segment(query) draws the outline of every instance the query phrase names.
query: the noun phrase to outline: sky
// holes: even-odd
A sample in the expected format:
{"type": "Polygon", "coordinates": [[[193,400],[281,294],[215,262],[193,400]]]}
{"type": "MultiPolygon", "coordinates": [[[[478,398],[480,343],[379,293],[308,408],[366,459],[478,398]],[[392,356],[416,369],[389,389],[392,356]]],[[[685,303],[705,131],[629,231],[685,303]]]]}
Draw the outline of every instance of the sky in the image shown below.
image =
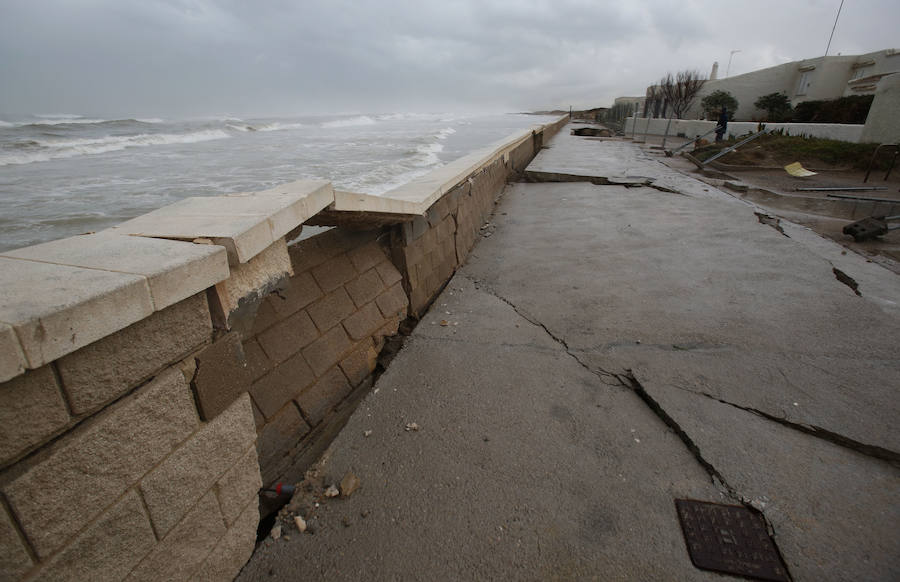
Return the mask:
{"type": "MultiPolygon", "coordinates": [[[[0,113],[192,117],[222,114],[271,116],[337,113],[526,111],[610,106],[615,97],[637,95],[666,73],[693,68],[708,76],[714,60],[720,62],[719,77],[725,74],[732,50],[731,75],[824,54],[841,0],[733,0],[729,1],[601,0],[302,0],[0,0],[0,113]]],[[[845,0],[828,54],[858,54],[900,46],[900,0],[845,0]]]]}

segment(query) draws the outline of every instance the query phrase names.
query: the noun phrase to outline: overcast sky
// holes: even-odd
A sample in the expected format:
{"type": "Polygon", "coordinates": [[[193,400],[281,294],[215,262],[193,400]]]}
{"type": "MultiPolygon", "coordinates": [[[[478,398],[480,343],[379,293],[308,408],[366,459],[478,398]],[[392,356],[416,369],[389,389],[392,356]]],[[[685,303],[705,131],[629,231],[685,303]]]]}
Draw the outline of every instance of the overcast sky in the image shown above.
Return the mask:
{"type": "MultiPolygon", "coordinates": [[[[593,1],[589,0],[377,0],[0,0],[0,112],[154,116],[197,116],[227,113],[251,116],[353,112],[455,111],[509,111],[610,105],[615,96],[642,95],[646,87],[668,71],[697,68],[706,76],[717,59],[723,77],[732,50],[739,49],[731,65],[731,75],[823,54],[841,0],[672,1],[656,0],[593,1]]],[[[856,54],[900,46],[900,0],[845,0],[829,54],[856,54]]]]}

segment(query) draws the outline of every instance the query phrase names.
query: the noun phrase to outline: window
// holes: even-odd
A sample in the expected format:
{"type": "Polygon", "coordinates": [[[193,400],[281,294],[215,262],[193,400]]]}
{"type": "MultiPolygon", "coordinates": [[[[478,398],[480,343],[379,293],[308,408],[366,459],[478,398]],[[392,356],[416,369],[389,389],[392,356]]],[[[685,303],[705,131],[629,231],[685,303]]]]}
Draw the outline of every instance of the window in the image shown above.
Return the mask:
{"type": "Polygon", "coordinates": [[[797,87],[795,95],[805,95],[808,89],[811,84],[810,79],[810,72],[806,71],[801,74],[797,87]]]}

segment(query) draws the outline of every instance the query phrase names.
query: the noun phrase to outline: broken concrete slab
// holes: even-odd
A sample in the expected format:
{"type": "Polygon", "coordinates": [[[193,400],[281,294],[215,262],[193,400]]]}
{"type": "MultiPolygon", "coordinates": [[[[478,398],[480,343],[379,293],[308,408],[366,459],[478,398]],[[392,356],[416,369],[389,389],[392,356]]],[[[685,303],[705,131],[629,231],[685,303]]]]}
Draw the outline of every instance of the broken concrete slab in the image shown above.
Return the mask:
{"type": "Polygon", "coordinates": [[[636,369],[634,373],[644,391],[685,433],[701,457],[721,475],[727,485],[764,514],[774,529],[774,536],[794,580],[888,580],[900,577],[900,536],[896,536],[896,525],[900,519],[900,470],[897,466],[770,421],[755,414],[701,395],[693,394],[659,381],[654,373],[636,369]]]}
{"type": "Polygon", "coordinates": [[[900,415],[900,406],[890,394],[900,370],[895,348],[881,338],[900,337],[900,320],[886,316],[881,305],[855,293],[835,278],[831,262],[759,221],[745,204],[660,194],[652,189],[573,184],[514,184],[505,196],[495,235],[482,243],[467,271],[543,323],[596,368],[621,372],[639,362],[682,373],[681,384],[719,395],[770,414],[844,435],[854,441],[900,453],[900,433],[888,419],[900,415]]]}
{"type": "Polygon", "coordinates": [[[418,578],[438,573],[447,578],[570,578],[714,580],[718,575],[694,569],[685,549],[672,499],[681,496],[718,501],[725,499],[677,438],[627,389],[609,386],[566,353],[565,348],[501,300],[457,275],[435,302],[435,308],[466,316],[465,324],[438,330],[423,321],[331,448],[320,474],[325,483],[336,482],[350,470],[366,484],[349,498],[324,502],[307,521],[315,524],[316,535],[270,546],[253,557],[237,580],[292,579],[298,570],[333,579],[356,579],[360,576],[418,578]],[[407,433],[403,426],[413,422],[421,429],[407,433]]]}

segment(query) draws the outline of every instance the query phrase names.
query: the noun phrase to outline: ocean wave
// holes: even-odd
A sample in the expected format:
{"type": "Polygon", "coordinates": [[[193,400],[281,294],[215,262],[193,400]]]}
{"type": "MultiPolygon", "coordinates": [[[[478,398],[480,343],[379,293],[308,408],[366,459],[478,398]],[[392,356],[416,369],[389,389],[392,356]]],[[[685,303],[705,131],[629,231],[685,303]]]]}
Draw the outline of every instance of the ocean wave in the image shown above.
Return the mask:
{"type": "Polygon", "coordinates": [[[363,126],[377,124],[376,120],[368,116],[364,115],[345,119],[335,120],[321,123],[321,127],[326,128],[339,128],[357,126],[363,126]]]}
{"type": "Polygon", "coordinates": [[[300,123],[288,123],[272,122],[274,123],[264,124],[254,128],[259,131],[278,131],[285,130],[298,129],[304,127],[304,124],[300,123]]]}
{"type": "Polygon", "coordinates": [[[448,136],[456,133],[456,130],[451,127],[447,127],[439,131],[435,136],[438,139],[443,140],[447,138],[448,136]]]}
{"type": "Polygon", "coordinates": [[[133,120],[142,123],[157,124],[164,123],[166,122],[162,119],[158,118],[136,118],[133,120]]]}
{"type": "Polygon", "coordinates": [[[40,120],[24,122],[18,124],[24,126],[49,126],[73,124],[98,124],[107,122],[110,120],[77,117],[40,117],[40,120]]]}
{"type": "Polygon", "coordinates": [[[412,157],[410,162],[413,166],[422,168],[434,166],[440,163],[438,155],[445,148],[442,144],[433,142],[418,145],[412,152],[412,157]]]}
{"type": "Polygon", "coordinates": [[[15,124],[1,120],[0,121],[0,127],[15,127],[15,124]]]}
{"type": "Polygon", "coordinates": [[[127,136],[108,136],[100,138],[91,138],[68,140],[34,140],[43,150],[25,154],[5,155],[0,155],[0,166],[7,165],[43,162],[56,159],[104,153],[122,150],[128,148],[161,145],[186,144],[222,139],[231,137],[228,133],[222,130],[206,130],[184,134],[142,134],[127,136]]]}

